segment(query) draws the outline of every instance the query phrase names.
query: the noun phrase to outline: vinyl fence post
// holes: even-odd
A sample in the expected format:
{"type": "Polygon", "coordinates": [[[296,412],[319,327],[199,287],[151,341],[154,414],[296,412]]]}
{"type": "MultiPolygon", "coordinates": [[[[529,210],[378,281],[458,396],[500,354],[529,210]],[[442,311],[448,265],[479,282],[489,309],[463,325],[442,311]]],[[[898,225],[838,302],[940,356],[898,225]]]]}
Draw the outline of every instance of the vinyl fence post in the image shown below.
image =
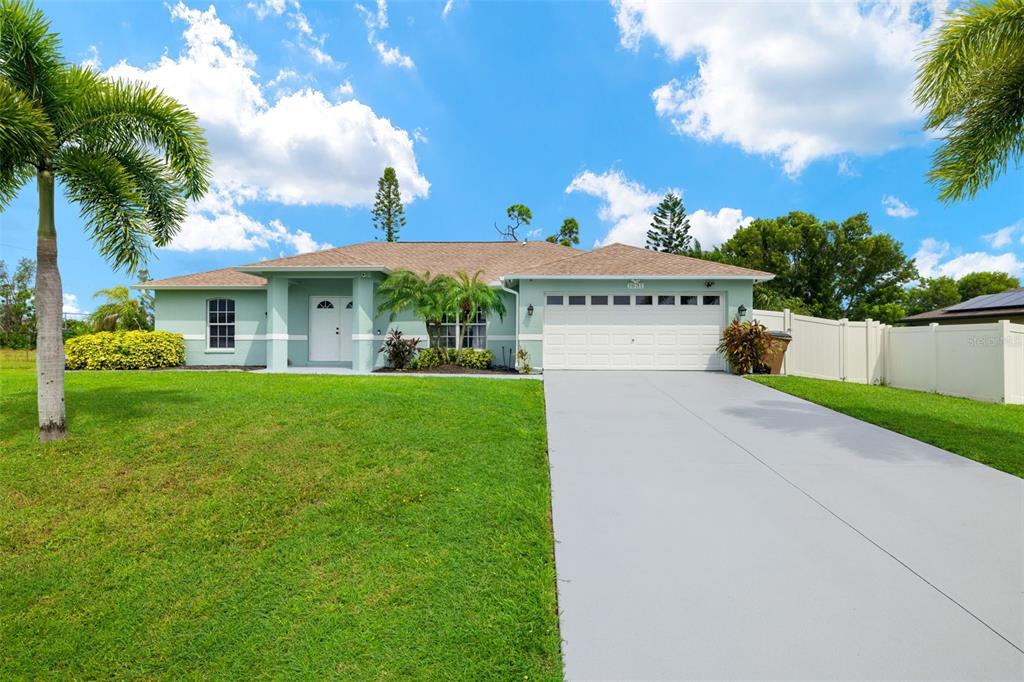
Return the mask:
{"type": "Polygon", "coordinates": [[[839,379],[843,381],[847,379],[847,355],[846,351],[848,346],[847,341],[848,325],[847,327],[848,319],[842,317],[839,321],[839,345],[840,343],[839,354],[840,364],[839,371],[840,375],[839,379]]]}
{"type": "Polygon", "coordinates": [[[869,385],[874,383],[873,378],[872,352],[874,336],[872,333],[872,326],[873,322],[870,317],[865,320],[865,372],[865,383],[869,385]]]}
{"type": "Polygon", "coordinates": [[[1010,373],[1012,366],[1010,358],[1011,348],[1011,329],[1009,320],[999,320],[999,338],[998,342],[1001,348],[999,355],[1001,384],[1002,404],[1008,403],[1011,390],[1011,382],[1010,373]]]}
{"type": "Polygon", "coordinates": [[[938,384],[939,361],[938,344],[938,333],[939,323],[930,323],[929,327],[931,339],[931,347],[933,356],[931,366],[932,370],[931,381],[931,392],[937,392],[938,384]]]}
{"type": "MultiPolygon", "coordinates": [[[[792,315],[790,309],[784,308],[782,312],[783,316],[782,322],[784,331],[792,335],[792,315]]],[[[783,362],[781,372],[784,376],[788,374],[788,357],[791,351],[787,351],[783,358],[783,362]]],[[[792,347],[792,339],[790,344],[792,347]]]]}

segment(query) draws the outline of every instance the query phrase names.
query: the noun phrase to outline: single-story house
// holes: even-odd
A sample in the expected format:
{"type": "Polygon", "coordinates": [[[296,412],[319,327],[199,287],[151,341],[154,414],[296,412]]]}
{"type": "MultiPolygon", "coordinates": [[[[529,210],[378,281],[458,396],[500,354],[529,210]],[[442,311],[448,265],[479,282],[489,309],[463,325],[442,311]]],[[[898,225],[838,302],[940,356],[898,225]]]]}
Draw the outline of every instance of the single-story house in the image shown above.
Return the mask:
{"type": "Polygon", "coordinates": [[[1003,320],[1008,320],[1013,323],[1024,324],[1024,288],[1018,288],[995,294],[983,295],[946,307],[904,318],[901,322],[914,326],[919,326],[933,323],[950,324],[975,324],[997,322],[1003,320]]]}
{"type": "MultiPolygon", "coordinates": [[[[134,285],[154,291],[156,328],[184,335],[187,365],[265,365],[272,371],[283,371],[289,366],[338,366],[367,371],[385,363],[378,351],[390,327],[426,340],[425,324],[408,310],[394,316],[378,312],[377,286],[392,272],[403,270],[434,274],[477,273],[500,293],[507,311],[503,319],[481,316],[469,322],[467,346],[492,349],[496,364],[512,365],[517,346],[527,349],[531,366],[540,369],[644,369],[719,370],[725,366],[716,350],[722,327],[735,317],[750,319],[753,305],[752,284],[773,278],[770,273],[618,244],[585,251],[543,241],[503,242],[369,242],[134,285]]],[[[452,319],[444,328],[445,342],[454,347],[460,324],[452,319]]]]}

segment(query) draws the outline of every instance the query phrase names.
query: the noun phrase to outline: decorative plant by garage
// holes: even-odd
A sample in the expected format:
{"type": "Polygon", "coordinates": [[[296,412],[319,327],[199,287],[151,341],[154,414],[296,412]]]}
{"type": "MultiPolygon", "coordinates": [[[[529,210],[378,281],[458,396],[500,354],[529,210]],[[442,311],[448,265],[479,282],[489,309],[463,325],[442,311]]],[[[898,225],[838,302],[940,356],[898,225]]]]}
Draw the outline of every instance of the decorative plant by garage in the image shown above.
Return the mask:
{"type": "Polygon", "coordinates": [[[772,347],[773,339],[768,329],[761,323],[754,321],[740,322],[734,321],[723,330],[721,341],[716,349],[723,354],[736,374],[749,374],[763,369],[762,357],[766,355],[772,347]]]}

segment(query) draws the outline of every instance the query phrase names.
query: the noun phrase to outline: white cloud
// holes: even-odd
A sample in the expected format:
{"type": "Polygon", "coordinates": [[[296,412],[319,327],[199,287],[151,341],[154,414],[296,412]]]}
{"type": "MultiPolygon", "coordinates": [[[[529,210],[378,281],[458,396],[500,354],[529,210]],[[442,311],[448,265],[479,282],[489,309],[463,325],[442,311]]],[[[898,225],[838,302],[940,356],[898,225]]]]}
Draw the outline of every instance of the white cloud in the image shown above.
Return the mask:
{"type": "Polygon", "coordinates": [[[885,208],[886,215],[899,218],[909,218],[918,215],[918,210],[911,207],[897,197],[890,195],[885,195],[882,199],[882,203],[885,208]]]}
{"type": "MultiPolygon", "coordinates": [[[[988,243],[990,247],[997,249],[1007,247],[1013,243],[1014,235],[1019,231],[1024,232],[1021,228],[1024,226],[1024,219],[1016,223],[1000,229],[992,233],[982,235],[982,239],[988,243]]],[[[1021,243],[1024,243],[1024,236],[1022,236],[1021,243]]]]}
{"type": "Polygon", "coordinates": [[[142,68],[122,62],[107,71],[108,75],[149,81],[186,104],[199,118],[211,147],[216,185],[239,198],[271,200],[288,204],[320,204],[360,206],[372,204],[377,179],[385,166],[395,167],[406,201],[428,196],[429,182],[419,173],[410,135],[356,99],[333,103],[320,91],[310,88],[281,95],[271,103],[254,69],[256,55],[235,40],[231,28],[220,20],[214,7],[202,12],[179,3],[171,9],[172,17],[186,21],[185,47],[177,59],[164,55],[158,63],[142,68]]]}
{"type": "Polygon", "coordinates": [[[742,209],[732,208],[721,208],[717,214],[708,212],[701,209],[689,215],[691,226],[691,234],[700,241],[702,248],[712,248],[719,245],[728,239],[741,227],[745,227],[751,223],[754,218],[743,215],[742,209]]]}
{"type": "MultiPolygon", "coordinates": [[[[620,171],[608,171],[599,175],[589,170],[581,173],[574,178],[566,189],[566,193],[579,192],[597,197],[603,201],[598,210],[599,219],[613,224],[607,234],[596,245],[620,243],[644,246],[654,210],[664,195],[651,191],[638,182],[629,179],[620,171]]],[[[711,248],[720,244],[731,236],[739,227],[747,225],[753,219],[743,216],[741,209],[722,208],[716,213],[700,209],[690,214],[691,234],[701,242],[702,247],[711,248]]]]}
{"type": "Polygon", "coordinates": [[[102,64],[97,46],[95,45],[89,45],[86,52],[88,57],[80,62],[81,67],[97,71],[102,68],[102,64]]]}
{"type": "Polygon", "coordinates": [[[1017,276],[1024,275],[1024,261],[1012,253],[994,254],[982,252],[960,253],[955,252],[949,243],[930,238],[922,241],[919,249],[913,256],[922,277],[948,276],[957,279],[968,273],[978,271],[1001,271],[1017,276]]]}
{"type": "Polygon", "coordinates": [[[361,4],[357,3],[354,8],[362,15],[367,29],[367,39],[370,45],[374,47],[382,63],[386,65],[395,65],[405,68],[414,68],[415,64],[411,58],[401,52],[397,46],[390,46],[383,40],[378,38],[378,32],[388,28],[388,13],[386,0],[377,0],[376,12],[372,12],[361,4]]]}
{"type": "Polygon", "coordinates": [[[416,142],[423,144],[428,144],[429,140],[425,133],[419,128],[416,128],[413,132],[413,137],[416,142]]]}
{"type": "Polygon", "coordinates": [[[846,177],[859,177],[860,174],[847,157],[843,157],[839,159],[837,166],[837,171],[838,175],[846,177]]]}
{"type": "Polygon", "coordinates": [[[267,87],[275,87],[286,81],[302,79],[302,76],[295,70],[284,68],[286,69],[280,69],[274,78],[267,82],[267,87]]]}
{"type": "MultiPolygon", "coordinates": [[[[334,92],[337,97],[342,98],[351,96],[354,92],[354,88],[350,80],[346,79],[345,81],[338,85],[334,92]]],[[[414,136],[415,138],[415,131],[414,136]]]]}
{"type": "Polygon", "coordinates": [[[259,2],[249,2],[246,7],[254,11],[258,18],[262,19],[270,15],[279,16],[284,12],[286,5],[286,0],[263,0],[259,2]]]}
{"type": "Polygon", "coordinates": [[[454,7],[454,0],[446,0],[446,1],[443,7],[442,14],[442,18],[447,18],[449,14],[450,14],[454,7]]]}
{"type": "Polygon", "coordinates": [[[330,244],[317,242],[308,231],[290,230],[280,220],[274,219],[264,224],[238,209],[239,198],[222,189],[216,187],[200,200],[192,204],[180,231],[166,250],[190,252],[204,250],[250,251],[277,245],[289,247],[298,254],[330,248],[330,244]]]}
{"type": "Polygon", "coordinates": [[[738,145],[745,151],[781,158],[786,173],[795,177],[813,160],[836,155],[879,153],[921,138],[918,113],[911,98],[916,70],[915,55],[935,24],[933,20],[947,0],[932,0],[928,3],[790,3],[768,2],[722,3],[668,3],[655,0],[613,0],[622,45],[635,50],[646,36],[652,38],[672,62],[695,56],[699,73],[689,81],[673,79],[651,92],[657,114],[668,119],[677,132],[705,140],[717,140],[738,145]]]}
{"type": "Polygon", "coordinates": [[[77,315],[84,314],[79,304],[78,298],[76,294],[66,292],[62,294],[63,301],[62,312],[66,315],[77,315]]]}

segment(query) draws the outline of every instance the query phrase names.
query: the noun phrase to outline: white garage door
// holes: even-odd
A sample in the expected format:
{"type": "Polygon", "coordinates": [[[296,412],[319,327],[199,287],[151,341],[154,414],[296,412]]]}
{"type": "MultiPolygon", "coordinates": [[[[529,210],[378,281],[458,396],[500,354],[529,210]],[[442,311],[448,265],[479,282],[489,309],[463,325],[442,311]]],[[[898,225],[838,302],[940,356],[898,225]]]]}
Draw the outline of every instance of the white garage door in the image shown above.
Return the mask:
{"type": "Polygon", "coordinates": [[[552,293],[546,295],[543,350],[544,369],[606,369],[723,370],[723,359],[716,351],[724,318],[724,295],[702,293],[575,295],[552,293]]]}

